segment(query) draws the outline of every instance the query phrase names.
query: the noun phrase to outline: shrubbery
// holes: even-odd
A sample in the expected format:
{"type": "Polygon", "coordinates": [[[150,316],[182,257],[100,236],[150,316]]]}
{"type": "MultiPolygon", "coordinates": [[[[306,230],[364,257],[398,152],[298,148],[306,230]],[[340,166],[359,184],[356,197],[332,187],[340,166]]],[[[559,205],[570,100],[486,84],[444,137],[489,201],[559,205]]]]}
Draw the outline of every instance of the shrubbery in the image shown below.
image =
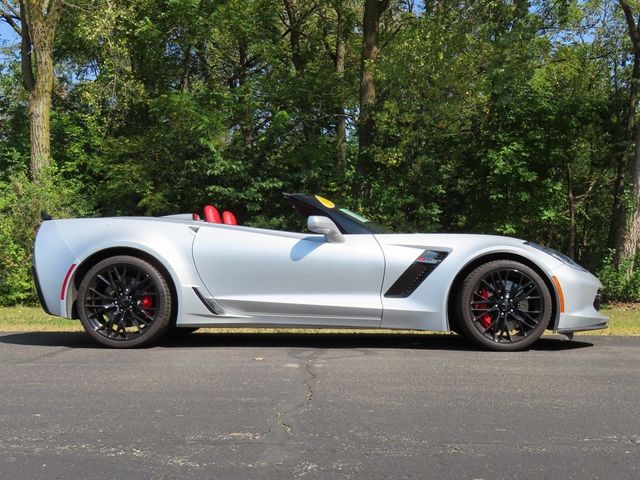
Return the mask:
{"type": "Polygon", "coordinates": [[[36,302],[37,298],[30,272],[35,234],[40,224],[40,214],[43,210],[56,217],[61,217],[88,213],[88,207],[83,201],[78,202],[77,187],[74,183],[64,179],[58,173],[52,172],[42,178],[50,178],[36,183],[31,182],[25,174],[14,175],[7,181],[0,181],[0,305],[4,306],[19,303],[27,304],[36,302]]]}
{"type": "Polygon", "coordinates": [[[604,301],[630,301],[635,302],[640,301],[640,268],[633,268],[634,265],[638,265],[640,258],[635,260],[631,258],[623,259],[617,269],[613,263],[613,255],[611,251],[609,255],[605,260],[601,269],[596,273],[603,285],[602,297],[604,301]]]}

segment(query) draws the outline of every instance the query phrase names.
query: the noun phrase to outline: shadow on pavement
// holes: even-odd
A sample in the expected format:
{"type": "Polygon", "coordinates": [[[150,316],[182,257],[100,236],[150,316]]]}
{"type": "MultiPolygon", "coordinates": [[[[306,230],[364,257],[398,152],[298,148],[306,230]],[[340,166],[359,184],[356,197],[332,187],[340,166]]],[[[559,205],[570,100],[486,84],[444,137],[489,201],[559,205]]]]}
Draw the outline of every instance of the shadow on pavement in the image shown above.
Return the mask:
{"type": "MultiPolygon", "coordinates": [[[[387,334],[367,333],[363,334],[343,333],[316,334],[274,333],[211,333],[207,332],[163,339],[156,348],[199,348],[222,347],[249,347],[296,348],[355,348],[437,350],[472,351],[483,352],[458,335],[450,334],[387,334]]],[[[36,346],[61,346],[71,348],[103,348],[95,342],[85,333],[47,332],[28,332],[26,333],[11,333],[0,336],[0,343],[36,346]]],[[[592,343],[578,340],[564,341],[551,337],[544,337],[530,349],[537,351],[557,351],[579,349],[593,346],[592,343]]]]}

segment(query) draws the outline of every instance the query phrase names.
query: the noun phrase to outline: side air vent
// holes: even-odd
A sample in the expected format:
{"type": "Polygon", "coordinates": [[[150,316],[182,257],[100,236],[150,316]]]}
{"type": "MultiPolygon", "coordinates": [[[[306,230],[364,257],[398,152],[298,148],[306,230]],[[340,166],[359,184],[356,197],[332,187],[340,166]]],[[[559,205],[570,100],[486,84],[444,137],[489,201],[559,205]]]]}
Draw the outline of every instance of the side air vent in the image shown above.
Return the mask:
{"type": "Polygon", "coordinates": [[[198,288],[194,286],[193,290],[196,295],[204,305],[212,314],[217,315],[224,314],[224,309],[216,302],[214,298],[204,296],[198,288]]]}
{"type": "Polygon", "coordinates": [[[437,267],[447,256],[449,252],[441,252],[439,251],[425,250],[396,281],[383,296],[389,298],[405,298],[411,295],[418,287],[437,267]]]}

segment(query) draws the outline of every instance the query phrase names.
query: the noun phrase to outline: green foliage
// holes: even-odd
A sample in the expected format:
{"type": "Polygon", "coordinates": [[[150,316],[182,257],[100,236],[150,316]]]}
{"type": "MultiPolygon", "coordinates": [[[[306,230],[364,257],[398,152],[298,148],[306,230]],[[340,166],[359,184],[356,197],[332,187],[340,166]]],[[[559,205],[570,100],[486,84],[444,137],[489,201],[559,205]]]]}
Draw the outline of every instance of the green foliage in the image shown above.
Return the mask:
{"type": "Polygon", "coordinates": [[[57,172],[45,172],[40,183],[31,183],[24,173],[14,175],[7,181],[0,182],[0,305],[10,305],[18,303],[33,303],[36,299],[30,272],[35,235],[40,223],[40,214],[44,211],[57,217],[88,214],[88,205],[79,202],[69,203],[68,198],[78,198],[77,186],[75,182],[66,180],[57,172]]]}
{"type": "Polygon", "coordinates": [[[621,260],[618,268],[612,263],[613,253],[611,251],[604,261],[602,266],[597,273],[598,277],[601,281],[603,285],[602,295],[604,301],[623,301],[636,302],[640,301],[640,269],[636,268],[634,270],[634,265],[638,265],[639,258],[625,258],[621,260]]]}
{"type": "Polygon", "coordinates": [[[625,22],[614,2],[489,1],[424,3],[422,9],[410,10],[411,2],[392,2],[380,19],[380,60],[374,65],[377,93],[375,138],[365,180],[357,169],[362,3],[354,0],[302,0],[289,3],[290,12],[281,0],[231,0],[223,2],[184,0],[118,0],[107,2],[80,2],[82,8],[66,9],[56,40],[56,79],[51,128],[55,174],[33,186],[24,176],[29,157],[28,94],[21,86],[19,62],[8,61],[0,66],[0,304],[33,300],[27,269],[39,208],[61,215],[156,215],[200,210],[207,202],[234,211],[242,224],[281,229],[301,229],[280,192],[309,191],[336,199],[397,231],[461,231],[512,235],[539,241],[569,253],[588,268],[600,270],[611,298],[635,298],[635,280],[626,280],[604,259],[609,235],[615,155],[631,155],[632,146],[623,136],[631,64],[625,22]],[[347,132],[346,161],[337,161],[337,126],[343,117],[347,132]],[[340,39],[344,46],[344,71],[338,69],[336,51],[340,39]],[[364,181],[369,186],[363,194],[353,188],[364,181]]]}

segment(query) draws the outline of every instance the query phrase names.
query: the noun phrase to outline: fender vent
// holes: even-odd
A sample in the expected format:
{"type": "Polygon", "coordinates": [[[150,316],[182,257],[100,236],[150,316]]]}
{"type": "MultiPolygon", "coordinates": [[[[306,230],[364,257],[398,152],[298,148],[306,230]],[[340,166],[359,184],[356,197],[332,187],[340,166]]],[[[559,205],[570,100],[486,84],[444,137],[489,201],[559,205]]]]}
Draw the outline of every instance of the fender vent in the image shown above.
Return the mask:
{"type": "Polygon", "coordinates": [[[405,298],[411,295],[426,278],[432,273],[448,254],[448,252],[442,252],[427,250],[421,254],[399,278],[395,282],[383,296],[387,298],[405,298]]]}

